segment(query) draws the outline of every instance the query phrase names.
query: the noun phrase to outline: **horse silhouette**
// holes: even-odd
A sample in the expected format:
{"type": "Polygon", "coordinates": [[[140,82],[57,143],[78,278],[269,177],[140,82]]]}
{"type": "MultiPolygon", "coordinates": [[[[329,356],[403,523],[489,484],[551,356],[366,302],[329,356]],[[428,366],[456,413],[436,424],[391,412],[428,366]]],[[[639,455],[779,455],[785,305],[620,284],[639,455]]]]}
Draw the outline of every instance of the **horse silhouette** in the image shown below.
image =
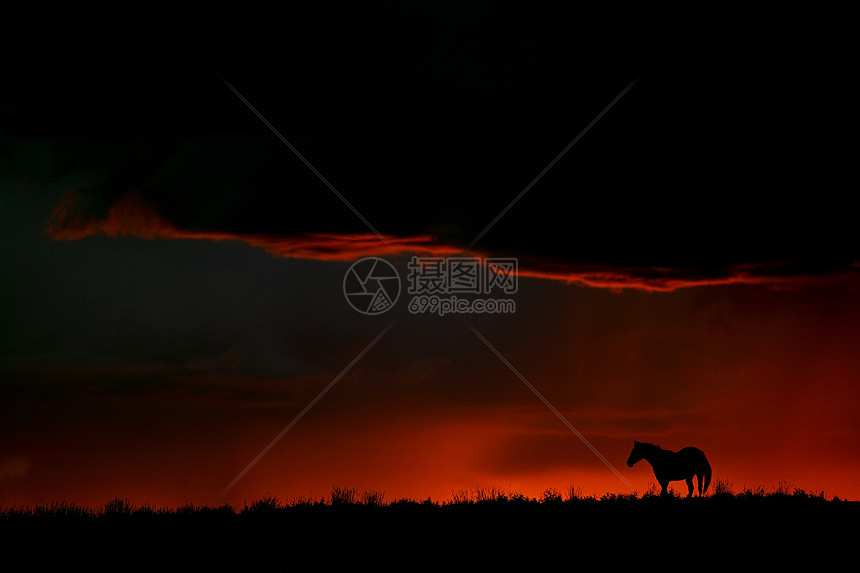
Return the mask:
{"type": "Polygon", "coordinates": [[[670,481],[686,481],[688,492],[687,497],[692,497],[694,490],[693,477],[697,477],[699,497],[701,497],[707,489],[710,483],[712,474],[711,467],[704,453],[700,449],[693,447],[686,447],[676,452],[664,449],[657,445],[639,442],[634,440],[634,446],[627,461],[628,468],[644,459],[652,466],[654,474],[661,487],[661,496],[667,495],[667,488],[670,481]]]}

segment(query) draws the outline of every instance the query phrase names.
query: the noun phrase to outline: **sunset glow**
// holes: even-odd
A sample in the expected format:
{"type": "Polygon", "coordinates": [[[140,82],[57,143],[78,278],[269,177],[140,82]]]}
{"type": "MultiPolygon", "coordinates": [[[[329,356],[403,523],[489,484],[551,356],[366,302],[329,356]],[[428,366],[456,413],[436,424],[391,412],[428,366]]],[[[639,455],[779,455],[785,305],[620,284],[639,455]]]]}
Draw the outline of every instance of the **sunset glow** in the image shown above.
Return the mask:
{"type": "Polygon", "coordinates": [[[838,50],[809,40],[802,22],[780,25],[783,16],[637,2],[578,2],[542,7],[513,3],[454,3],[444,8],[403,2],[368,6],[313,3],[285,17],[256,18],[246,32],[201,23],[172,46],[154,30],[83,45],[83,32],[57,44],[42,36],[5,53],[0,119],[0,507],[67,502],[96,507],[117,495],[139,505],[240,507],[269,495],[283,501],[326,498],[335,486],[382,493],[385,499],[444,500],[493,489],[540,499],[545,492],[642,495],[656,486],[651,466],[625,464],[635,439],[675,450],[692,445],[705,452],[721,489],[792,488],[860,501],[860,253],[855,210],[848,202],[853,160],[845,147],[849,66],[838,66],[838,50]]]}

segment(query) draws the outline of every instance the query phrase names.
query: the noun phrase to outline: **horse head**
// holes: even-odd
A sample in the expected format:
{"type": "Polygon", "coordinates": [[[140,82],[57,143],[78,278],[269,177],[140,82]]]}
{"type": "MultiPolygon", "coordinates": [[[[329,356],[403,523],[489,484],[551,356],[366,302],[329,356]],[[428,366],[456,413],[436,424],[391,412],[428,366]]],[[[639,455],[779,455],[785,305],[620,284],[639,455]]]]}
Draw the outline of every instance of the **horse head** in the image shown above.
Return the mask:
{"type": "Polygon", "coordinates": [[[634,446],[628,458],[627,462],[627,466],[631,467],[643,459],[643,454],[641,450],[640,443],[634,440],[634,446]]]}

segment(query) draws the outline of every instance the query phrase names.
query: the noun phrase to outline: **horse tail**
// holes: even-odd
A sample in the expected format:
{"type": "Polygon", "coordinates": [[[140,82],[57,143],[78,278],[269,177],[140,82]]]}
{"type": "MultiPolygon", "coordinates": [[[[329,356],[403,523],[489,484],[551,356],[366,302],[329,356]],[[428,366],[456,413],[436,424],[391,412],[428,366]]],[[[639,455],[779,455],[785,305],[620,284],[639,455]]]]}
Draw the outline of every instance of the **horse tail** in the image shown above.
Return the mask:
{"type": "Polygon", "coordinates": [[[711,481],[712,473],[712,469],[706,457],[703,454],[704,468],[704,473],[705,477],[704,486],[702,492],[704,494],[707,490],[711,481]]]}

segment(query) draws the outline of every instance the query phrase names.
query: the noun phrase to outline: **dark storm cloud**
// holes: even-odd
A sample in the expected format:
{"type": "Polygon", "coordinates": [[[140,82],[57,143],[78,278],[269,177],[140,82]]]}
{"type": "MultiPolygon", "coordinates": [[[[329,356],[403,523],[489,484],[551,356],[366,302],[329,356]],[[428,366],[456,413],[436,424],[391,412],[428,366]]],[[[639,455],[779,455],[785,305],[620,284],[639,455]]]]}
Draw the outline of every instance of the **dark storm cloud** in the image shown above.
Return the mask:
{"type": "Polygon", "coordinates": [[[188,236],[303,237],[309,234],[368,235],[369,227],[297,158],[220,80],[225,77],[381,234],[393,237],[431,237],[445,249],[468,246],[602,109],[638,77],[634,87],[474,245],[481,252],[520,256],[532,274],[594,286],[664,290],[693,285],[854,274],[857,256],[846,209],[835,181],[844,164],[830,118],[839,114],[837,52],[796,30],[802,18],[711,6],[653,8],[637,2],[593,3],[536,10],[514,4],[406,6],[396,4],[360,9],[331,6],[290,15],[269,26],[248,26],[246,33],[198,35],[189,50],[170,43],[128,43],[9,56],[12,66],[3,111],[3,128],[16,137],[39,137],[52,141],[55,173],[79,173],[78,201],[64,222],[69,231],[103,221],[132,191],[166,224],[188,236]]]}
{"type": "MultiPolygon", "coordinates": [[[[0,252],[0,264],[6,271],[1,293],[4,319],[0,327],[0,366],[20,364],[43,366],[73,364],[82,366],[81,376],[114,377],[134,385],[138,375],[182,384],[184,374],[192,386],[200,379],[281,380],[300,378],[321,368],[333,377],[328,360],[347,362],[354,354],[357,323],[342,294],[343,266],[293,260],[291,265],[274,264],[268,253],[237,242],[112,240],[101,236],[73,243],[52,241],[41,230],[43,208],[51,209],[52,188],[0,199],[0,237],[7,248],[0,252]]],[[[0,183],[6,190],[18,182],[3,179],[0,183]]]]}

